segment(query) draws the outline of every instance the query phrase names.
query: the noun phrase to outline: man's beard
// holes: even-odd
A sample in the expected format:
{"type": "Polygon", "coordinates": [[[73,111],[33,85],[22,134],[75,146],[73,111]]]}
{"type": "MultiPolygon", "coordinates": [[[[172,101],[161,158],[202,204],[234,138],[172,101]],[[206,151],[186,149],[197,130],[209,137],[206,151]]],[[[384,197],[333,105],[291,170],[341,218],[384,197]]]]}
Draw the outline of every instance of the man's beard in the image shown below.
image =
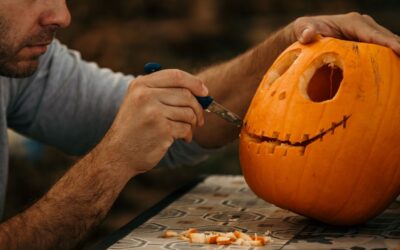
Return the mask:
{"type": "Polygon", "coordinates": [[[49,41],[53,39],[57,28],[53,26],[46,27],[42,29],[39,33],[27,38],[22,42],[16,43],[13,39],[11,32],[11,28],[9,22],[4,18],[0,16],[0,76],[3,76],[17,78],[22,78],[30,76],[35,73],[38,67],[40,55],[33,55],[26,57],[20,58],[19,54],[22,49],[30,45],[40,44],[40,43],[49,41]]]}

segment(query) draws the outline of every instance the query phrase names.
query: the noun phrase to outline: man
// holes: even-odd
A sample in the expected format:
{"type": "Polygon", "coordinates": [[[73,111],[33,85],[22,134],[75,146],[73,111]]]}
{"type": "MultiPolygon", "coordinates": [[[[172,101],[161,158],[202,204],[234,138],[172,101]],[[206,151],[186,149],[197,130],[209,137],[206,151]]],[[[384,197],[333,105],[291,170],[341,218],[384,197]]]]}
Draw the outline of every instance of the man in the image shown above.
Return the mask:
{"type": "Polygon", "coordinates": [[[204,158],[211,149],[219,147],[235,139],[239,129],[213,116],[206,117],[193,95],[212,95],[220,102],[239,114],[244,115],[251,98],[265,70],[282,50],[296,40],[306,43],[311,42],[317,34],[376,43],[387,46],[400,55],[400,46],[398,37],[379,25],[370,17],[354,13],[332,16],[303,17],[296,20],[267,39],[255,48],[228,62],[209,68],[196,76],[177,70],[165,70],[134,79],[130,76],[124,76],[82,61],[77,53],[69,50],[52,39],[57,29],[68,27],[70,16],[65,0],[0,0],[0,104],[0,202],[3,206],[7,175],[7,146],[6,131],[7,127],[46,143],[56,146],[70,153],[85,154],[50,190],[45,196],[23,212],[0,224],[0,249],[30,249],[71,248],[102,220],[119,193],[130,179],[138,174],[148,171],[157,165],[174,165],[198,161],[204,158]]]}

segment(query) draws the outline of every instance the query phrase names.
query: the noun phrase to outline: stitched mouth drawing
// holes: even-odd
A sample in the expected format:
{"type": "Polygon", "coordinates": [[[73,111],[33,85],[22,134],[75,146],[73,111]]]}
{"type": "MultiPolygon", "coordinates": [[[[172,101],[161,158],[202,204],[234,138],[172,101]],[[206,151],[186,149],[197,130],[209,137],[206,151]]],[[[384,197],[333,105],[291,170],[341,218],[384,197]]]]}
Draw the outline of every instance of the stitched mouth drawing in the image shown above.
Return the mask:
{"type": "MultiPolygon", "coordinates": [[[[266,136],[262,135],[262,136],[254,134],[249,133],[245,123],[245,128],[244,132],[249,138],[252,142],[257,143],[268,143],[274,146],[278,146],[285,145],[292,147],[298,147],[302,148],[303,155],[307,146],[316,141],[323,141],[324,136],[328,134],[334,135],[336,129],[342,127],[344,130],[351,115],[345,115],[342,120],[336,122],[332,122],[331,126],[327,129],[321,129],[317,135],[310,137],[310,134],[304,134],[302,141],[296,142],[290,141],[290,134],[286,134],[285,140],[280,140],[279,137],[280,133],[276,131],[273,132],[271,137],[266,136]]],[[[272,147],[269,153],[274,153],[275,147],[272,147]]]]}

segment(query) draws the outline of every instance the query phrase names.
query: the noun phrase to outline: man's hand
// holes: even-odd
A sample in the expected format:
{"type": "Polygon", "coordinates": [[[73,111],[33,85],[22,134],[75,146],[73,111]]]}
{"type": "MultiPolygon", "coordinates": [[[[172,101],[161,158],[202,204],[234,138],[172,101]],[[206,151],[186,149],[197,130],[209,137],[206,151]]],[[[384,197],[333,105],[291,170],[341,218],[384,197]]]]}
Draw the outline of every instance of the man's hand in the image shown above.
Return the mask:
{"type": "Polygon", "coordinates": [[[103,159],[118,165],[122,164],[134,170],[135,174],[149,170],[159,162],[175,139],[183,139],[188,142],[192,140],[192,131],[194,127],[202,126],[204,122],[203,111],[201,107],[193,95],[202,96],[207,95],[208,91],[201,80],[188,73],[178,70],[162,70],[146,76],[139,77],[132,82],[124,101],[116,118],[108,133],[95,150],[97,155],[103,159]]]}
{"type": "Polygon", "coordinates": [[[399,55],[400,55],[400,38],[396,35],[387,29],[375,22],[374,19],[367,15],[362,15],[352,11],[351,13],[339,15],[331,15],[333,16],[326,15],[310,17],[300,17],[293,22],[293,29],[295,37],[300,43],[308,43],[313,41],[318,34],[324,36],[370,43],[373,43],[389,47],[399,55]]]}

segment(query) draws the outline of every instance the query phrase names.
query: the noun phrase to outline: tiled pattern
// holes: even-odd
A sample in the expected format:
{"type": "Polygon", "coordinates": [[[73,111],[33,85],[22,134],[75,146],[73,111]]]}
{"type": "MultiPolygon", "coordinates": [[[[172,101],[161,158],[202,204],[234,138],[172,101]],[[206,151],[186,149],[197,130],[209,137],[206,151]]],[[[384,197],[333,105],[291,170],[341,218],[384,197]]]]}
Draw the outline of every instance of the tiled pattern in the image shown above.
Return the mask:
{"type": "Polygon", "coordinates": [[[174,202],[148,221],[134,230],[108,249],[178,249],[182,250],[201,249],[238,249],[242,250],[249,249],[280,249],[284,250],[303,249],[362,250],[378,250],[389,249],[398,250],[400,242],[400,202],[396,201],[385,212],[362,227],[340,228],[314,222],[304,217],[272,205],[256,197],[249,189],[242,176],[210,176],[189,192],[174,202]],[[262,248],[231,246],[226,247],[213,245],[193,244],[173,238],[167,239],[160,237],[166,229],[180,232],[192,227],[205,231],[232,231],[236,229],[249,233],[263,234],[267,230],[271,231],[273,242],[262,248]]]}

